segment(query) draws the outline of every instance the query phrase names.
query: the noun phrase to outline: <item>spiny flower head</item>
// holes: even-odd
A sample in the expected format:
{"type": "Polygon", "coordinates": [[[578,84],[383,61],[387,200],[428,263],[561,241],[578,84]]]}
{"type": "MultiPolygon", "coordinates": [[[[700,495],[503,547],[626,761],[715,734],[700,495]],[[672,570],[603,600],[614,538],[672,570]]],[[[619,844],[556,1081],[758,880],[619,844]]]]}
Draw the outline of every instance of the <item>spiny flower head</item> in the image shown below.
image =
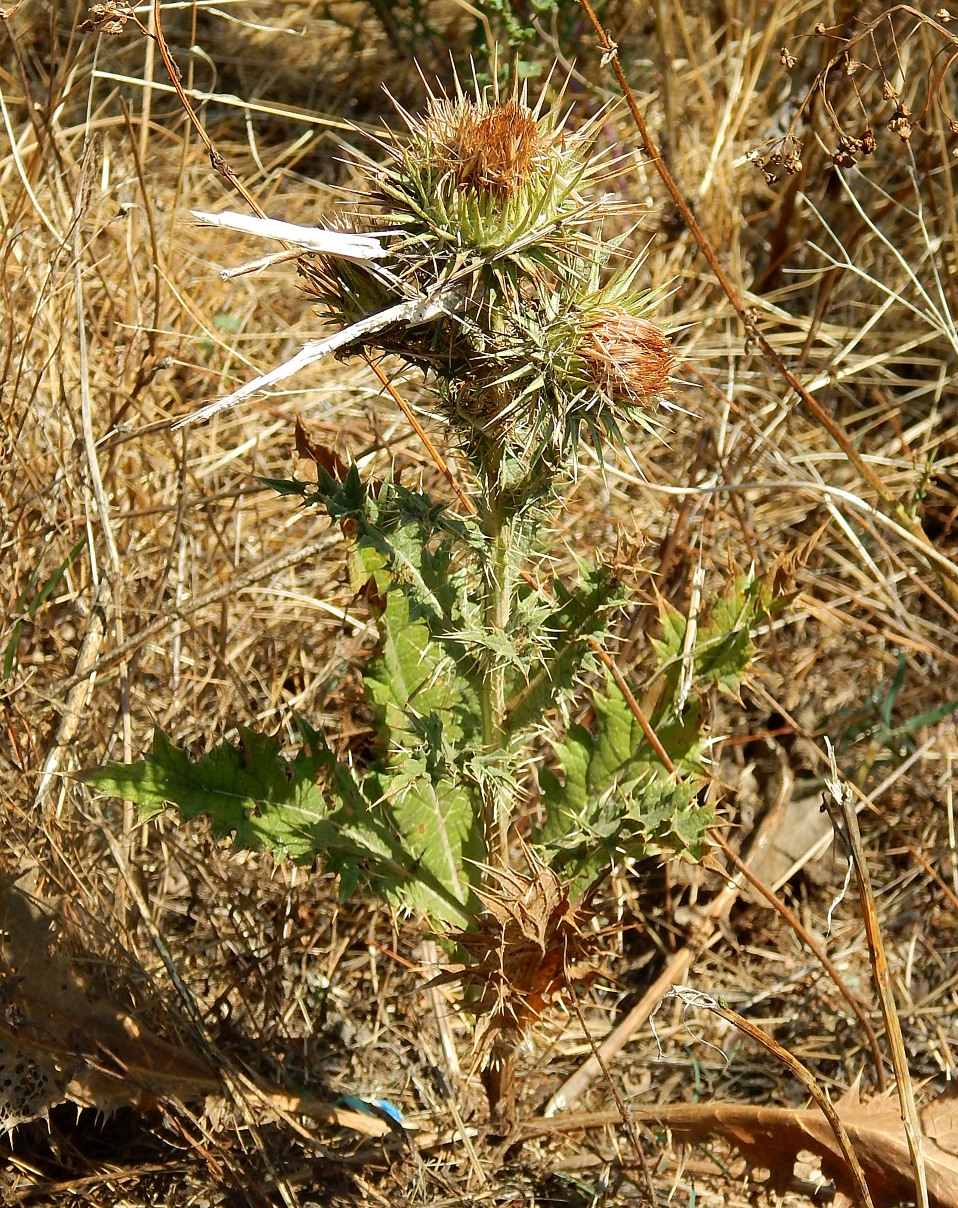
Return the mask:
{"type": "Polygon", "coordinates": [[[673,361],[667,337],[648,319],[649,299],[634,287],[639,265],[614,273],[613,261],[623,250],[602,240],[596,229],[602,203],[588,200],[585,189],[608,172],[608,158],[592,151],[601,115],[574,132],[559,109],[545,110],[541,99],[533,108],[518,90],[507,101],[478,89],[469,96],[457,85],[455,96],[430,96],[424,117],[414,117],[400,110],[409,134],[383,141],[388,162],[369,166],[372,188],[361,197],[350,224],[378,236],[387,254],[374,262],[305,258],[300,264],[312,291],[345,326],[359,323],[370,315],[422,300],[429,302],[425,317],[379,327],[359,344],[401,356],[435,375],[442,410],[475,459],[487,461],[492,446],[526,471],[545,486],[576,443],[583,422],[595,438],[620,438],[619,423],[652,408],[668,383],[673,361]]]}
{"type": "Polygon", "coordinates": [[[609,248],[596,248],[587,279],[563,283],[552,290],[540,290],[507,318],[495,338],[485,340],[482,353],[472,359],[469,374],[440,375],[439,387],[446,415],[467,437],[467,444],[499,438],[531,472],[540,467],[549,476],[569,454],[573,459],[583,426],[599,450],[606,440],[620,441],[622,424],[633,421],[651,427],[651,415],[665,400],[675,362],[669,338],[648,318],[654,299],[634,287],[639,261],[601,287],[597,281],[609,259],[609,248]]]}
{"type": "Polygon", "coordinates": [[[567,129],[567,116],[554,109],[544,113],[542,101],[533,108],[519,92],[504,102],[477,89],[473,97],[459,89],[454,97],[430,95],[424,117],[412,116],[397,106],[409,133],[379,140],[387,156],[385,164],[367,163],[372,185],[360,198],[349,224],[389,239],[389,256],[373,268],[330,259],[307,263],[305,271],[317,294],[347,324],[405,298],[429,295],[446,285],[459,302],[470,301],[474,318],[479,306],[517,305],[532,281],[576,271],[576,261],[594,242],[587,225],[598,206],[583,194],[584,187],[609,169],[606,158],[591,152],[598,129],[598,118],[574,132],[567,129]]]}
{"type": "Polygon", "coordinates": [[[664,393],[669,383],[675,362],[670,343],[662,331],[644,316],[631,314],[620,307],[593,311],[583,324],[583,339],[579,353],[600,394],[621,407],[647,406],[664,393]]]}
{"type": "Polygon", "coordinates": [[[457,186],[499,195],[504,199],[516,194],[530,178],[537,165],[543,162],[543,153],[552,139],[543,137],[535,115],[514,99],[497,106],[475,104],[461,98],[454,102],[444,99],[430,101],[428,121],[421,125],[413,124],[414,139],[403,158],[407,165],[415,161],[408,152],[420,148],[434,155],[436,166],[451,175],[457,186]]]}
{"type": "MultiPolygon", "coordinates": [[[[482,94],[470,97],[461,93],[453,99],[432,96],[422,119],[402,113],[409,131],[409,140],[388,146],[391,162],[378,173],[378,187],[385,201],[386,219],[465,267],[471,254],[485,260],[491,255],[508,258],[553,256],[572,250],[583,232],[582,217],[589,207],[580,189],[606,167],[602,159],[589,153],[597,131],[595,122],[575,134],[566,129],[565,118],[530,107],[517,95],[503,103],[482,94]]],[[[526,259],[526,272],[533,262],[526,259]]]]}

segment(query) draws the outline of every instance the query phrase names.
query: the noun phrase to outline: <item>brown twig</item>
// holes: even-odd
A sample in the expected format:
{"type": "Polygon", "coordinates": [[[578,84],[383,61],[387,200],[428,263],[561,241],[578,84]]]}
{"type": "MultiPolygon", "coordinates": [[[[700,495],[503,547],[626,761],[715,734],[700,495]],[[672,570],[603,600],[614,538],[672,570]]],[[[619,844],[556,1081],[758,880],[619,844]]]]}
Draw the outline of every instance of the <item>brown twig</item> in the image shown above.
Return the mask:
{"type": "Polygon", "coordinates": [[[620,1119],[626,1131],[643,1173],[649,1205],[655,1206],[658,1202],[648,1161],[639,1139],[634,1118],[623,1100],[586,1022],[573,987],[567,982],[569,997],[581,1027],[589,1042],[593,1055],[603,1074],[616,1104],[620,1119]]]}
{"type": "Polygon", "coordinates": [[[459,485],[447,463],[428,435],[410,407],[397,391],[380,367],[365,351],[364,356],[367,363],[373,370],[386,390],[413,428],[429,455],[470,516],[479,515],[476,505],[459,485]]]}
{"type": "Polygon", "coordinates": [[[885,1089],[885,1076],[882,1055],[877,1036],[862,1007],[848,989],[837,969],[808,930],[795,915],[760,878],[755,875],[733,850],[717,829],[713,829],[709,836],[741,874],[784,920],[818,960],[830,977],[865,1031],[871,1051],[879,1090],[885,1089]]]}
{"type": "Polygon", "coordinates": [[[252,195],[217,149],[201,123],[182,85],[181,74],[172,57],[164,36],[161,19],[161,0],[154,0],[153,8],[156,44],[163,62],[175,91],[197,134],[207,149],[213,169],[227,181],[244,199],[256,215],[265,219],[266,214],[252,195]]]}
{"type": "Polygon", "coordinates": [[[707,1009],[733,1025],[777,1059],[798,1079],[812,1097],[828,1121],[841,1148],[856,1186],[857,1202],[867,1208],[874,1208],[863,1169],[855,1151],[847,1130],[834,1106],[811,1072],[795,1056],[746,1018],[707,995],[678,986],[674,994],[687,1005],[707,1009]]]}

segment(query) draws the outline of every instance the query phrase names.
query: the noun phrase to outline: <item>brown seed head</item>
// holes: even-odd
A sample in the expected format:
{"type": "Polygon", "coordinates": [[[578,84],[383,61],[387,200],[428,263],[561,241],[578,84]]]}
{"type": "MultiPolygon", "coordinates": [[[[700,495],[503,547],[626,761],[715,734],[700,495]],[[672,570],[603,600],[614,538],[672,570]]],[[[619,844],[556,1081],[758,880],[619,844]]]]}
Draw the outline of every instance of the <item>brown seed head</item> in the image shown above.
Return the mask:
{"type": "Polygon", "coordinates": [[[911,120],[912,115],[906,106],[899,104],[887,125],[888,130],[897,134],[903,142],[909,141],[913,132],[913,126],[911,120]]]}
{"type": "Polygon", "coordinates": [[[428,124],[441,133],[447,159],[447,167],[460,187],[505,196],[515,194],[531,175],[536,160],[546,147],[534,115],[515,100],[488,108],[466,100],[457,103],[441,101],[432,104],[428,124]]]}
{"type": "Polygon", "coordinates": [[[675,363],[670,342],[662,331],[646,319],[634,316],[619,308],[598,310],[591,316],[586,338],[579,350],[596,385],[609,399],[624,404],[647,404],[655,400],[667,388],[675,363]]]}

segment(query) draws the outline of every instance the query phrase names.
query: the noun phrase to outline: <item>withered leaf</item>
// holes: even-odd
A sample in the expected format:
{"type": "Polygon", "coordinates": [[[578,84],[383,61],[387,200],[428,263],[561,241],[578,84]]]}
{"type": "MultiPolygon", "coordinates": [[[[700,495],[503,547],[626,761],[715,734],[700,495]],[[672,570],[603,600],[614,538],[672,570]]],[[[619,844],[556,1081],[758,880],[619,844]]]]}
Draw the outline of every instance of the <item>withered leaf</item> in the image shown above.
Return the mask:
{"type": "MultiPolygon", "coordinates": [[[[751,1168],[769,1170],[771,1187],[784,1191],[792,1181],[796,1159],[805,1150],[820,1157],[823,1174],[854,1201],[854,1185],[834,1132],[818,1108],[791,1109],[719,1102],[632,1108],[633,1120],[669,1129],[675,1141],[695,1143],[721,1137],[742,1155],[751,1168]]],[[[856,1085],[836,1105],[862,1167],[875,1206],[914,1201],[914,1176],[897,1098],[893,1091],[862,1102],[856,1085]]],[[[958,1094],[944,1094],[921,1109],[924,1160],[930,1208],[958,1208],[958,1094]]],[[[526,1136],[559,1129],[618,1123],[618,1113],[605,1112],[529,1121],[522,1129],[526,1136]]]]}

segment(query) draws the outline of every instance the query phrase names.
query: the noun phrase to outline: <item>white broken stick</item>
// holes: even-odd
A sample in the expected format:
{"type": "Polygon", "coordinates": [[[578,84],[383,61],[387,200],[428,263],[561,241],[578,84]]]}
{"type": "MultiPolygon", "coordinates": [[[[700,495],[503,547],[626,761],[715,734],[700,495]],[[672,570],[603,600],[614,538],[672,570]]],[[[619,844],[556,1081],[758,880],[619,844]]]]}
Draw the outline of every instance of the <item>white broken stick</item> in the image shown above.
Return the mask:
{"type": "MultiPolygon", "coordinates": [[[[229,394],[176,421],[172,426],[174,430],[202,421],[289,377],[331,353],[395,323],[417,326],[450,311],[445,303],[451,292],[447,287],[428,297],[409,300],[362,319],[322,340],[309,340],[294,357],[229,394]]],[[[356,261],[376,260],[386,251],[376,236],[311,227],[233,212],[211,213],[193,210],[194,217],[211,225],[286,242],[305,250],[356,261]]]]}
{"type": "Polygon", "coordinates": [[[247,383],[229,395],[210,403],[173,424],[173,430],[202,421],[289,377],[335,351],[396,323],[404,323],[408,326],[416,326],[449,312],[444,299],[450,293],[447,288],[432,296],[421,299],[412,299],[366,317],[322,340],[309,340],[294,357],[247,383]]]}
{"type": "Polygon", "coordinates": [[[229,211],[214,213],[192,210],[193,216],[206,224],[247,234],[284,241],[304,250],[359,261],[378,259],[385,254],[385,250],[377,236],[323,228],[303,226],[288,222],[229,211]]]}

